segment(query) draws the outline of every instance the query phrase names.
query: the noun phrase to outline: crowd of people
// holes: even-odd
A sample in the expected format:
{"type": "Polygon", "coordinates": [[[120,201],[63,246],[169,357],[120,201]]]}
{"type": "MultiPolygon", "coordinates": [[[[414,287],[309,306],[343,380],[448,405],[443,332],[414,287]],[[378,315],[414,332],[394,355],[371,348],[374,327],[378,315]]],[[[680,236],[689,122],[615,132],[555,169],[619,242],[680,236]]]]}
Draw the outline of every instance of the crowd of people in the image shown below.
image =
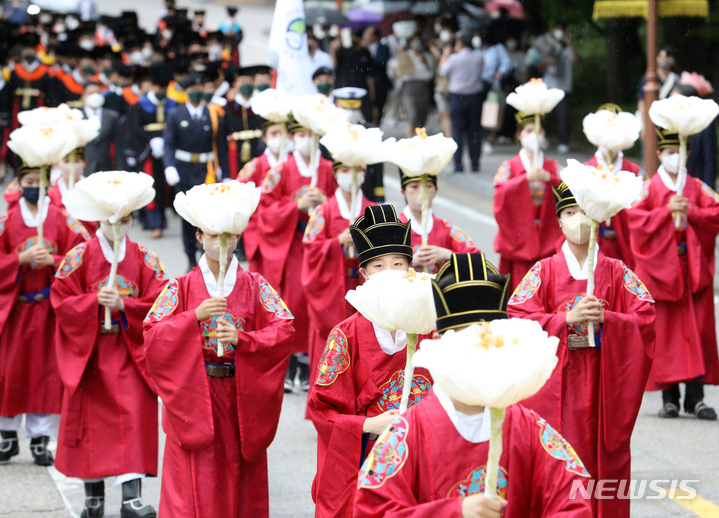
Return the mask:
{"type": "MultiPolygon", "coordinates": [[[[0,50],[8,55],[1,92],[4,174],[15,174],[4,195],[9,207],[0,224],[0,462],[18,455],[23,416],[34,462],[85,481],[85,518],[104,515],[105,477],[122,486],[122,518],[157,516],[155,508],[142,502],[141,480],[158,472],[158,401],[162,399],[162,425],[166,434],[160,514],[164,516],[269,516],[266,449],[274,438],[284,393],[307,391],[307,415],[318,431],[317,473],[311,490],[317,516],[520,516],[629,517],[629,498],[596,499],[590,489],[571,499],[569,490],[590,480],[631,480],[631,437],[644,390],[662,390],[661,418],[678,418],[682,406],[680,384],[685,384],[683,411],[702,420],[716,420],[716,412],[704,402],[704,384],[719,384],[713,293],[714,248],[719,229],[719,197],[710,185],[679,168],[680,136],[658,127],[659,166],[631,207],[600,223],[597,249],[590,247],[591,220],[561,176],[561,164],[544,156],[544,115],[519,112],[496,128],[522,144],[520,152],[501,166],[494,180],[495,249],[501,261],[493,266],[463,231],[433,212],[440,177],[399,171],[404,210],[384,204],[383,164],[355,164],[319,146],[313,130],[293,116],[287,121],[264,119],[253,111],[253,98],[272,87],[274,71],[263,65],[241,66],[237,46],[243,35],[232,8],[217,32],[206,28],[202,10],[190,18],[170,0],[154,35],[139,29],[136,15],[86,17],[41,11],[19,24],[4,24],[0,50]],[[449,339],[470,329],[480,348],[498,344],[492,324],[510,318],[532,321],[558,340],[557,366],[536,394],[507,409],[498,474],[489,474],[490,407],[453,389],[470,382],[429,362],[405,381],[406,351],[417,345],[410,333],[385,327],[344,298],[347,293],[400,279],[427,280],[430,274],[436,327],[419,344],[449,339]],[[47,199],[41,199],[45,170],[26,163],[9,145],[25,111],[64,105],[99,120],[99,136],[50,167],[47,199]],[[127,236],[135,216],[160,239],[171,205],[181,217],[188,274],[169,280],[159,257],[127,236]],[[111,217],[83,209],[122,183],[142,192],[111,217]],[[498,497],[483,494],[489,478],[496,478],[498,497]],[[405,386],[410,388],[408,411],[399,415],[405,386]],[[57,460],[47,446],[58,435],[57,460]],[[590,263],[595,292],[587,296],[590,263]],[[235,205],[219,201],[238,192],[235,205]],[[212,231],[231,221],[231,230],[212,231]]],[[[457,144],[454,168],[460,172],[464,136],[474,172],[480,170],[482,104],[498,81],[523,81],[515,55],[523,32],[503,11],[488,32],[455,26],[456,20],[440,16],[435,24],[405,26],[404,36],[384,37],[374,25],[353,33],[346,45],[328,34],[307,34],[317,93],[330,97],[348,123],[370,129],[383,118],[393,78],[414,145],[423,146],[428,105],[433,98],[457,144]]],[[[572,63],[578,57],[560,23],[536,45],[547,86],[565,92],[556,109],[561,122],[568,113],[572,63]]],[[[587,165],[607,174],[622,171],[644,178],[646,172],[619,153],[600,147],[587,165]]],[[[668,95],[706,94],[706,82],[660,73],[668,95]]],[[[659,57],[666,73],[673,50],[663,47],[659,57]]],[[[599,109],[616,114],[622,109],[609,103],[599,109]]]]}

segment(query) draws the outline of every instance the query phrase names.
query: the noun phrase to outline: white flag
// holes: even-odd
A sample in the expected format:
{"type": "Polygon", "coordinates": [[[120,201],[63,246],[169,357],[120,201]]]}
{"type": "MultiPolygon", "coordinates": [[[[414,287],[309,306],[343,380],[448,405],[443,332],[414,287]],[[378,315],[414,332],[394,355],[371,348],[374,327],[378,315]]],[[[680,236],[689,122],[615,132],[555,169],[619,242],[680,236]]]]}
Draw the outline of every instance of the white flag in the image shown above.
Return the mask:
{"type": "Polygon", "coordinates": [[[270,66],[277,69],[277,81],[276,88],[283,91],[292,96],[315,93],[316,91],[311,79],[312,69],[308,49],[304,8],[302,0],[278,0],[275,7],[269,42],[270,58],[270,66]]]}

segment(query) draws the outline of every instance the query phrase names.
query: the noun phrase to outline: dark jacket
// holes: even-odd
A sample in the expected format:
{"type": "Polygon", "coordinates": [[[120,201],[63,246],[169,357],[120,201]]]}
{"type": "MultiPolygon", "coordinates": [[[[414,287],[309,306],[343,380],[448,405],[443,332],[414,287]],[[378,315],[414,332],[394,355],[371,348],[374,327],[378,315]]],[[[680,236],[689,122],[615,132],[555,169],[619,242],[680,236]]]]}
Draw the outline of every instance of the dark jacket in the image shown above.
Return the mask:
{"type": "Polygon", "coordinates": [[[706,129],[699,133],[691,136],[689,145],[690,153],[687,159],[687,172],[691,175],[701,180],[714,190],[717,173],[717,154],[718,150],[716,125],[713,121],[706,129]]]}
{"type": "MultiPolygon", "coordinates": [[[[111,144],[116,143],[117,139],[120,115],[113,110],[103,108],[101,112],[101,125],[98,137],[88,143],[84,149],[84,156],[87,161],[87,165],[84,172],[85,176],[100,171],[110,171],[115,169],[111,149],[111,144]]],[[[82,109],[83,117],[87,118],[86,110],[82,109]]]]}

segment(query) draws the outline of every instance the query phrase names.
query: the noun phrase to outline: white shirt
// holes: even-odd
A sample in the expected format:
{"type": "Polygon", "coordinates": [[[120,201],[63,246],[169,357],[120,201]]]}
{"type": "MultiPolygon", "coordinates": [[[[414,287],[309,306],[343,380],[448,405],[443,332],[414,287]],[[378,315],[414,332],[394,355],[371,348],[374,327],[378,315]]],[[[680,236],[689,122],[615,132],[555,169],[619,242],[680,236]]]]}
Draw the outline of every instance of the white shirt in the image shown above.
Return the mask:
{"type": "Polygon", "coordinates": [[[269,164],[271,168],[278,167],[279,163],[278,159],[273,155],[269,148],[266,148],[264,152],[267,158],[269,164]]]}
{"type": "Polygon", "coordinates": [[[161,103],[160,102],[157,98],[155,93],[153,90],[149,90],[147,93],[146,97],[153,105],[157,106],[161,103]]]}
{"type": "Polygon", "coordinates": [[[238,93],[235,97],[235,102],[239,105],[247,109],[251,109],[251,98],[249,99],[245,99],[242,95],[238,93]]]}
{"type": "Polygon", "coordinates": [[[479,443],[489,441],[491,433],[491,424],[490,407],[485,407],[484,412],[470,416],[457,411],[450,397],[443,391],[439,385],[435,383],[432,388],[440,403],[455,427],[458,433],[467,441],[473,443],[479,443]]]}
{"type": "Polygon", "coordinates": [[[89,106],[84,106],[84,108],[87,119],[91,119],[95,117],[102,121],[102,107],[95,109],[88,107],[89,106]]]}
{"type": "Polygon", "coordinates": [[[233,255],[230,263],[227,268],[223,292],[220,294],[218,283],[207,262],[206,254],[203,255],[198,264],[209,295],[213,298],[222,296],[223,297],[227,297],[232,291],[236,283],[238,266],[239,268],[239,263],[234,255],[233,255]]]}
{"type": "MultiPolygon", "coordinates": [[[[411,223],[411,230],[421,236],[425,235],[424,234],[424,230],[420,221],[415,218],[410,209],[409,206],[406,206],[403,213],[411,223]]],[[[433,212],[430,207],[428,210],[427,234],[431,233],[433,226],[433,212]]]]}
{"type": "Polygon", "coordinates": [[[677,192],[681,186],[682,193],[686,183],[687,173],[686,167],[677,175],[677,180],[676,185],[674,182],[666,171],[663,166],[658,167],[657,173],[660,177],[664,184],[670,191],[677,192]]]}
{"type": "MultiPolygon", "coordinates": [[[[105,236],[100,228],[97,229],[96,234],[100,243],[103,255],[108,262],[112,264],[114,257],[114,245],[111,245],[109,241],[105,236]]],[[[118,259],[118,263],[123,261],[125,257],[126,253],[126,242],[128,238],[124,237],[121,244],[118,259]]]]}
{"type": "Polygon", "coordinates": [[[616,152],[614,161],[613,166],[613,170],[610,170],[605,157],[601,149],[598,149],[595,153],[598,165],[601,165],[604,169],[604,170],[612,172],[615,175],[622,170],[623,158],[623,151],[618,151],[616,152]]]}
{"type": "Polygon", "coordinates": [[[381,328],[373,324],[375,335],[382,351],[389,355],[393,355],[405,349],[407,345],[407,337],[405,332],[401,330],[397,330],[395,334],[395,339],[393,340],[390,331],[381,328]]]}
{"type": "Polygon", "coordinates": [[[314,56],[310,56],[311,69],[310,74],[310,78],[314,73],[314,72],[320,68],[325,67],[334,70],[334,62],[329,54],[319,49],[317,49],[314,54],[314,56]]]}
{"type": "MultiPolygon", "coordinates": [[[[301,176],[309,178],[313,176],[312,170],[308,164],[306,164],[305,160],[299,152],[300,151],[294,150],[293,155],[297,164],[298,171],[301,176]]],[[[317,159],[319,159],[319,153],[316,153],[317,159]]]]}
{"type": "Polygon", "coordinates": [[[357,192],[355,196],[355,207],[351,214],[350,212],[348,204],[344,197],[341,189],[339,187],[335,192],[335,197],[337,201],[341,216],[346,220],[353,222],[358,218],[362,210],[362,195],[361,188],[358,186],[357,192]]]}
{"type": "MultiPolygon", "coordinates": [[[[572,252],[567,241],[566,240],[562,246],[562,250],[570,273],[575,280],[588,280],[588,257],[584,264],[581,268],[577,259],[572,252]]],[[[598,257],[599,246],[596,244],[594,252],[594,264],[596,269],[598,257]]]]}
{"type": "Polygon", "coordinates": [[[39,209],[34,216],[27,205],[25,198],[21,197],[19,203],[23,220],[26,226],[30,228],[35,228],[46,220],[50,204],[50,198],[46,196],[43,203],[42,212],[39,209]]]}
{"type": "MultiPolygon", "coordinates": [[[[530,171],[534,168],[534,164],[530,159],[526,150],[522,148],[519,153],[519,157],[526,172],[530,171]]],[[[537,167],[542,168],[543,164],[544,158],[542,150],[539,150],[536,156],[536,161],[537,167]]]]}
{"type": "Polygon", "coordinates": [[[192,119],[195,120],[201,120],[202,116],[204,112],[204,104],[202,101],[197,107],[193,106],[188,100],[185,104],[192,119]]]}

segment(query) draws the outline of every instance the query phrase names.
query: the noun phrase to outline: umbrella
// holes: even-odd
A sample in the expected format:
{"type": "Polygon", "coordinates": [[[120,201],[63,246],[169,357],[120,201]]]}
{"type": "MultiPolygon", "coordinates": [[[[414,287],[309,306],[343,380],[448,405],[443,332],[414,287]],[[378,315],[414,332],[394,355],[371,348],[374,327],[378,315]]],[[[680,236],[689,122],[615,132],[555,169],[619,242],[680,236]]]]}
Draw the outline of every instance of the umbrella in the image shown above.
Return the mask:
{"type": "Polygon", "coordinates": [[[510,18],[520,19],[524,19],[524,12],[522,4],[517,0],[491,0],[485,4],[485,10],[490,13],[494,12],[502,8],[506,9],[510,18]]]}
{"type": "Polygon", "coordinates": [[[361,9],[353,9],[355,10],[348,11],[346,16],[349,20],[349,26],[352,28],[363,28],[365,27],[379,24],[383,19],[383,15],[379,13],[361,9]]]}
{"type": "Polygon", "coordinates": [[[463,13],[464,9],[460,1],[447,1],[425,0],[416,3],[411,9],[410,13],[421,15],[434,15],[442,13],[447,13],[456,14],[463,13]]]}
{"type": "Polygon", "coordinates": [[[305,23],[310,26],[315,24],[328,25],[340,25],[344,26],[349,24],[348,18],[343,14],[335,9],[325,8],[307,8],[305,14],[305,23]]]}

